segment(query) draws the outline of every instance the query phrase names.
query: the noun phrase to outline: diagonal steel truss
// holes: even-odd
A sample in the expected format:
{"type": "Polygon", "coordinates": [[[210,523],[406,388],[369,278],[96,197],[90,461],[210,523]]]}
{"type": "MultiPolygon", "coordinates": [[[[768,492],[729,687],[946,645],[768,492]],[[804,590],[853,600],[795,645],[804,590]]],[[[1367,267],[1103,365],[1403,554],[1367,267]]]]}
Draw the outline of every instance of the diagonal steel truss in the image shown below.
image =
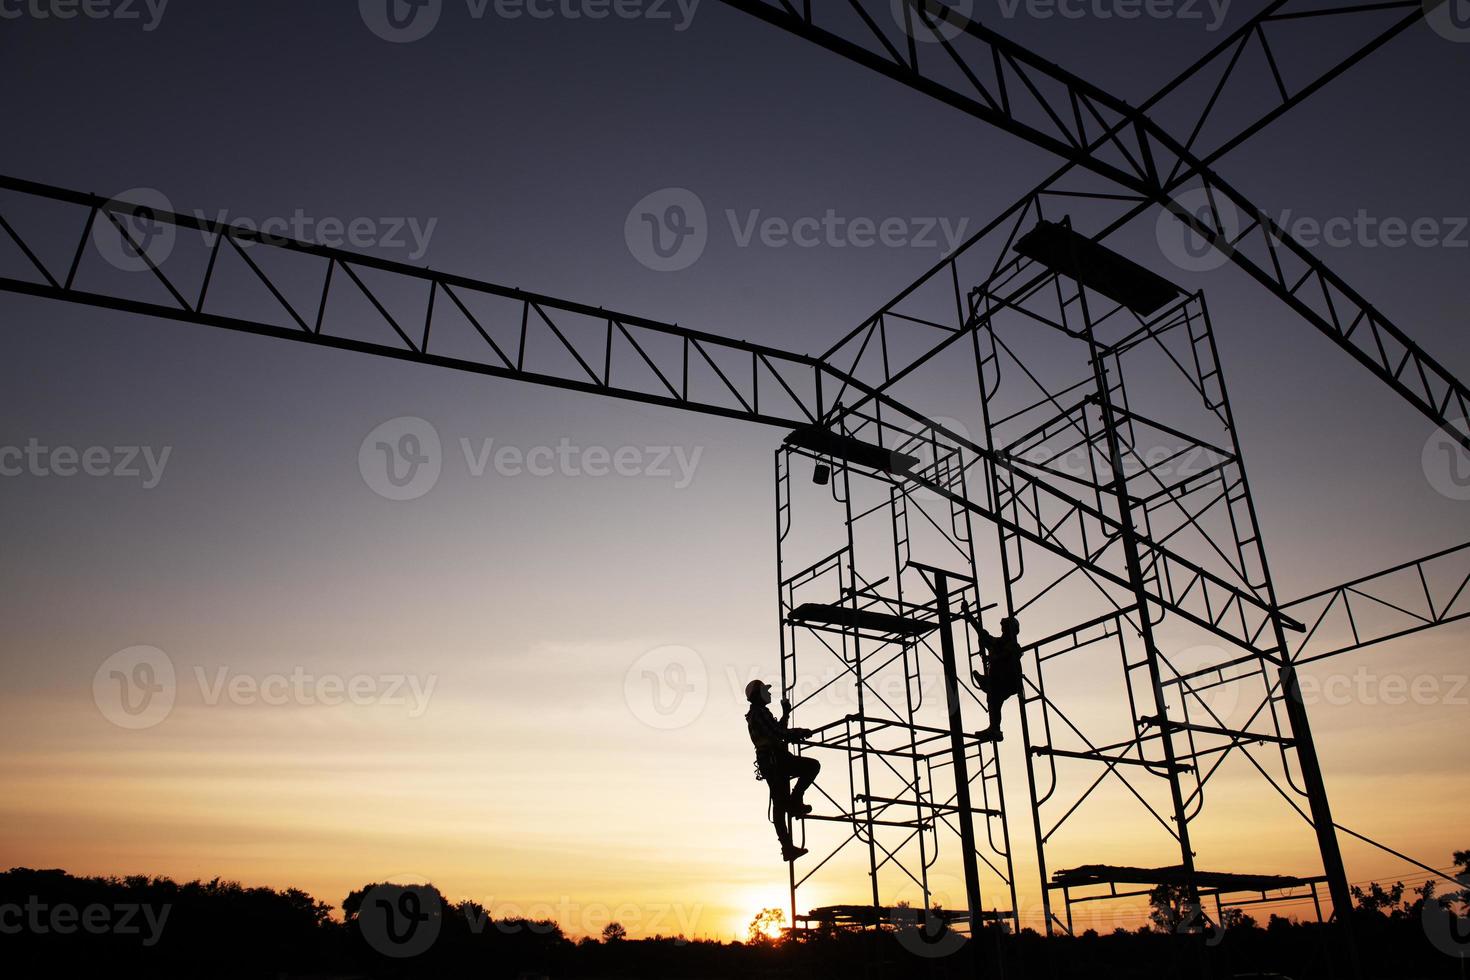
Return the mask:
{"type": "MultiPolygon", "coordinates": [[[[994,500],[960,494],[922,469],[912,478],[979,517],[1004,523],[1011,531],[1108,582],[1127,588],[1116,518],[981,447],[812,357],[526,291],[226,225],[0,176],[0,229],[15,247],[7,257],[0,252],[0,290],[367,353],[789,428],[816,423],[837,413],[844,396],[871,397],[875,412],[854,426],[884,448],[907,444],[930,461],[958,454],[962,467],[1000,468],[1047,513],[1019,511],[1006,518],[994,500]],[[166,259],[155,261],[136,222],[175,233],[166,259]],[[104,251],[137,256],[137,269],[122,273],[101,261],[104,251]],[[6,215],[22,208],[41,231],[31,231],[6,215]],[[67,261],[43,261],[43,240],[67,261]]],[[[1150,597],[1194,622],[1227,637],[1259,637],[1272,612],[1262,596],[1143,537],[1139,544],[1164,571],[1150,597]]]]}
{"type": "MultiPolygon", "coordinates": [[[[809,0],[799,8],[782,0],[724,0],[732,5],[1052,152],[1069,164],[1103,178],[1106,190],[1070,191],[1047,182],[1044,192],[1116,201],[1128,207],[1124,216],[1094,227],[1100,238],[1155,206],[1164,208],[1204,242],[1252,277],[1470,451],[1470,390],[1405,333],[1213,169],[1209,164],[1420,19],[1442,1],[1366,3],[1324,10],[1275,3],[1152,99],[1162,110],[1194,93],[1188,82],[1222,70],[1185,142],[1177,140],[1146,114],[935,0],[901,0],[898,19],[889,14],[889,0],[809,0]],[[1397,18],[1308,82],[1288,89],[1266,30],[1284,20],[1341,21],[1387,10],[1397,18]],[[1243,56],[1255,44],[1262,50],[1276,91],[1251,122],[1202,156],[1197,148],[1229,82],[1238,78],[1243,56]]],[[[990,227],[1029,209],[1034,193],[990,227]]]]}
{"type": "Polygon", "coordinates": [[[1470,544],[1461,544],[1283,604],[1282,608],[1302,618],[1308,628],[1293,642],[1292,659],[1298,664],[1311,663],[1420,632],[1470,617],[1470,544]]]}

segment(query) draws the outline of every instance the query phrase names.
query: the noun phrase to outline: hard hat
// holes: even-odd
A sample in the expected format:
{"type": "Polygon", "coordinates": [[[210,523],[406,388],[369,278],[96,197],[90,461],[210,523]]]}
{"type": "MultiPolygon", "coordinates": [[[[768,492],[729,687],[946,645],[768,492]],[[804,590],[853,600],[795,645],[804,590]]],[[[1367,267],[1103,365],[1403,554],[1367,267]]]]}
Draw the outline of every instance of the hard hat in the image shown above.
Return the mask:
{"type": "Polygon", "coordinates": [[[758,679],[749,682],[745,688],[745,695],[748,700],[754,700],[763,689],[767,689],[771,686],[766,684],[762,681],[758,679]]]}

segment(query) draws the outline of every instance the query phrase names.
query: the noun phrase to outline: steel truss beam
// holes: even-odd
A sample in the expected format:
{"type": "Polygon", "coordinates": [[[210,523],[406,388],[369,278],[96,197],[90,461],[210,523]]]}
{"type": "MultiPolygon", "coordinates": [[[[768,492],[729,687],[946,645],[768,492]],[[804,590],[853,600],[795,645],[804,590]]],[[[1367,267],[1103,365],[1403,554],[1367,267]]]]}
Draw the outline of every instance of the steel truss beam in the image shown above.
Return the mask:
{"type": "MultiPolygon", "coordinates": [[[[672,324],[368,256],[2,176],[0,190],[18,194],[18,203],[0,199],[0,243],[14,243],[13,262],[0,266],[0,290],[325,346],[789,428],[810,425],[836,414],[843,391],[868,398],[881,415],[855,421],[856,430],[889,449],[922,453],[928,462],[907,477],[977,516],[995,522],[1118,587],[1129,585],[1113,545],[1120,537],[1116,519],[1060,490],[813,357],[709,334],[672,324]],[[956,492],[944,467],[952,456],[960,472],[978,466],[1000,470],[1017,492],[1062,517],[1050,524],[1022,512],[1011,522],[993,501],[956,492]],[[24,223],[6,219],[9,203],[46,207],[46,240],[60,239],[70,263],[65,271],[42,260],[41,236],[24,234],[24,223]],[[157,264],[129,227],[135,219],[166,225],[179,234],[172,256],[157,264]],[[99,241],[126,247],[141,260],[137,273],[99,269],[99,241]],[[184,231],[198,234],[193,265],[182,255],[184,231]],[[339,324],[344,310],[356,311],[350,325],[339,324]]],[[[1144,538],[1139,543],[1160,572],[1151,600],[1225,637],[1259,633],[1273,612],[1258,596],[1144,538]]]]}
{"type": "Polygon", "coordinates": [[[1339,655],[1443,625],[1470,618],[1470,543],[1466,543],[1288,602],[1281,607],[1301,617],[1309,627],[1293,646],[1292,659],[1299,665],[1339,655]]]}
{"type": "Polygon", "coordinates": [[[0,275],[0,288],[14,292],[408,360],[783,427],[817,422],[832,406],[822,389],[833,373],[814,358],[527,291],[296,240],[9,177],[0,177],[0,189],[21,195],[20,202],[64,205],[44,231],[75,238],[68,271],[46,265],[38,255],[40,234],[26,236],[0,212],[0,228],[26,258],[31,278],[0,275]],[[206,259],[178,273],[181,256],[159,265],[135,239],[134,219],[167,226],[182,239],[184,232],[195,232],[206,259]],[[80,286],[105,239],[148,267],[130,276],[92,277],[92,289],[80,286]],[[356,313],[365,306],[375,322],[337,326],[339,307],[356,313]],[[225,279],[236,294],[251,286],[254,294],[243,304],[217,300],[225,279]]]}
{"type": "MultiPolygon", "coordinates": [[[[1275,0],[1139,107],[1141,111],[1155,113],[1192,133],[1186,145],[1210,164],[1371,54],[1417,20],[1411,9],[1418,4],[1365,2],[1358,5],[1299,11],[1300,0],[1275,0]],[[1353,29],[1380,12],[1397,8],[1407,9],[1410,14],[1345,51],[1309,81],[1288,93],[1281,78],[1275,53],[1289,37],[1272,44],[1267,38],[1267,26],[1279,22],[1304,22],[1318,26],[1353,20],[1353,29]],[[1227,138],[1208,125],[1228,106],[1251,122],[1243,125],[1236,120],[1227,138]],[[1261,85],[1261,75],[1269,74],[1269,85],[1261,85]]],[[[964,306],[956,302],[954,322],[931,322],[904,316],[901,307],[928,284],[958,290],[961,282],[987,279],[996,269],[984,264],[962,269],[988,237],[1018,215],[1041,217],[1045,198],[1056,197],[1064,204],[1087,200],[1110,207],[1093,241],[1103,241],[1152,206],[1134,195],[1090,193],[1084,188],[1071,188],[1063,181],[1074,173],[1076,164],[1067,163],[911,284],[821,356],[828,361],[861,336],[866,349],[874,330],[883,330],[891,318],[895,325],[922,325],[958,334],[967,328],[964,306]]],[[[876,385],[881,391],[941,352],[954,338],[947,338],[919,358],[892,370],[886,357],[876,385]]],[[[1335,42],[1313,33],[1314,50],[1335,42]]],[[[1006,239],[1006,248],[1019,234],[1012,229],[1006,239]]],[[[846,370],[858,376],[856,361],[846,370]]]]}
{"type": "MultiPolygon", "coordinates": [[[[1221,87],[1210,95],[1187,142],[1178,142],[1149,116],[935,0],[902,0],[892,17],[889,0],[806,0],[799,9],[785,0],[723,0],[734,6],[1024,139],[1110,182],[1113,198],[1121,189],[1132,209],[1098,235],[1106,235],[1153,205],[1161,206],[1310,323],[1470,451],[1470,390],[1246,197],[1211,170],[1210,163],[1415,22],[1444,0],[1378,3],[1322,13],[1275,4],[1151,100],[1151,104],[1185,92],[1187,79],[1225,64],[1221,86],[1229,81],[1249,45],[1260,44],[1278,91],[1261,116],[1201,157],[1195,147],[1218,104],[1221,87]],[[1270,23],[1383,9],[1403,12],[1399,20],[1307,84],[1289,91],[1264,31],[1270,23]]],[[[998,220],[1025,208],[1031,197],[998,220]]]]}

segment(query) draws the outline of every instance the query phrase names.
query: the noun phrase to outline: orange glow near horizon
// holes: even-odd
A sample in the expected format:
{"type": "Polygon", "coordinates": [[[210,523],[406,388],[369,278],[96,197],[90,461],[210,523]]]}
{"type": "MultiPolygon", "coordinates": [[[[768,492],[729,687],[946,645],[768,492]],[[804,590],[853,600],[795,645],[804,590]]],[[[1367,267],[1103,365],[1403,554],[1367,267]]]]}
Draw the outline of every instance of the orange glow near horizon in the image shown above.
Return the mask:
{"type": "MultiPolygon", "coordinates": [[[[764,814],[764,788],[752,780],[737,703],[716,681],[706,713],[674,739],[630,716],[621,698],[519,751],[495,751],[515,729],[548,713],[530,700],[507,699],[492,717],[467,700],[436,700],[428,725],[387,708],[315,710],[179,703],[166,723],[145,732],[124,732],[76,702],[5,704],[11,748],[0,767],[0,816],[6,828],[0,859],[5,866],[60,867],[79,875],[162,874],[181,880],[219,876],[251,885],[302,888],[334,906],[352,889],[377,880],[429,880],[454,901],[473,899],[497,917],[555,918],[571,936],[598,935],[609,921],[621,921],[630,934],[742,940],[755,913],[771,906],[790,914],[785,872],[764,814]]],[[[1458,836],[1457,816],[1469,798],[1444,750],[1444,727],[1460,720],[1454,708],[1422,708],[1395,728],[1391,753],[1378,739],[1388,713],[1359,707],[1356,722],[1323,713],[1320,738],[1340,819],[1348,826],[1394,841],[1447,867],[1450,852],[1470,845],[1458,836]],[[1385,799],[1417,800],[1415,807],[1383,808],[1385,799]]],[[[1253,822],[1209,838],[1210,853],[1235,853],[1238,870],[1276,869],[1295,858],[1253,822]]],[[[1424,876],[1345,837],[1351,880],[1420,881],[1424,876]]],[[[818,878],[801,892],[802,907],[867,901],[865,874],[818,878]]],[[[1146,920],[1141,902],[1078,906],[1076,929],[1136,928],[1146,920]]],[[[1122,806],[1094,833],[1099,849],[1117,848],[1139,822],[1122,806]]],[[[1033,865],[1023,855],[1017,864],[1024,924],[1040,929],[1033,865]]],[[[634,650],[605,658],[605,683],[617,693],[634,650]]],[[[1262,920],[1272,912],[1311,918],[1310,901],[1248,910],[1262,920]]],[[[1012,813],[1012,839],[1027,843],[1023,809],[1012,813]]],[[[1435,658],[1423,648],[1399,658],[1435,658]]],[[[1219,805],[1230,806],[1226,782],[1219,805]]]]}

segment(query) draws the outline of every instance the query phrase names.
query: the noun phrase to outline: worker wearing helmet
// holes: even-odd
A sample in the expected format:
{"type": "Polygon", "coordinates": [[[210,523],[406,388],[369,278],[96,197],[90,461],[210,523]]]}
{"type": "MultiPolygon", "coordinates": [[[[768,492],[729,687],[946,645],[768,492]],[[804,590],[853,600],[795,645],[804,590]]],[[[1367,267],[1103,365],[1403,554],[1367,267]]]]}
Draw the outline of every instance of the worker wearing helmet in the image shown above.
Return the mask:
{"type": "Polygon", "coordinates": [[[1001,637],[994,636],[984,629],[978,618],[972,615],[967,607],[962,615],[972,623],[979,632],[981,646],[987,660],[987,672],[983,674],[977,670],[972,671],[972,678],[976,686],[986,694],[989,717],[989,727],[978,735],[982,740],[1001,741],[1004,736],[1000,729],[1001,714],[1005,701],[1012,696],[1020,696],[1022,689],[1022,651],[1018,643],[1019,623],[1014,617],[1001,619],[1001,637]]]}
{"type": "Polygon", "coordinates": [[[820,770],[820,763],[815,759],[792,754],[788,745],[811,737],[812,730],[788,727],[787,722],[791,709],[790,701],[782,699],[783,714],[779,720],[770,712],[771,686],[754,679],[746,686],[745,694],[750,706],[746,716],[749,735],[755,748],[758,771],[769,787],[773,804],[773,818],[785,860],[789,862],[806,853],[806,849],[793,845],[788,818],[805,816],[813,809],[803,801],[804,793],[814,782],[820,770]],[[788,785],[791,778],[797,779],[794,789],[788,785]]]}

